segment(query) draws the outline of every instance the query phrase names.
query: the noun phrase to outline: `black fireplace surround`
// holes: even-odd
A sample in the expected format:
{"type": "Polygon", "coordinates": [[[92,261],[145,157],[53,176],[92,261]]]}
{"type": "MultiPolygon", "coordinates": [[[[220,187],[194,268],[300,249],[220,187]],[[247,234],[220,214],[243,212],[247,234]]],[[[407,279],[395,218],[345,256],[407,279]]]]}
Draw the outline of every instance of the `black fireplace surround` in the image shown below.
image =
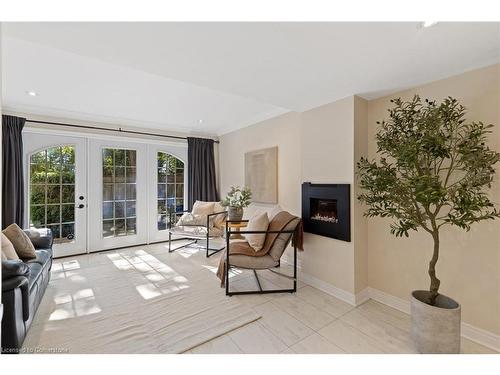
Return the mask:
{"type": "Polygon", "coordinates": [[[350,242],[350,184],[313,184],[306,182],[302,184],[302,217],[305,232],[312,233],[349,242],[350,242]]]}

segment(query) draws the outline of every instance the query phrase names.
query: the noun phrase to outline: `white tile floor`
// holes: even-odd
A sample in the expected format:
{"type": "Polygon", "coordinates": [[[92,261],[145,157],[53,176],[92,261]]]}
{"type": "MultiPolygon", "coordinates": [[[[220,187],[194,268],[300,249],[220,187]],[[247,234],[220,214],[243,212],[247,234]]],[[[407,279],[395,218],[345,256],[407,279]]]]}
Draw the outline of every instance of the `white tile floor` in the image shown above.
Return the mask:
{"type": "MultiPolygon", "coordinates": [[[[299,281],[297,294],[242,295],[231,297],[250,307],[263,317],[259,320],[212,340],[189,351],[188,353],[199,354],[284,353],[416,353],[410,338],[410,317],[406,314],[371,300],[356,308],[336,298],[299,281]]],[[[177,272],[192,272],[201,265],[215,272],[219,255],[206,259],[203,249],[186,248],[167,255],[164,243],[140,247],[151,255],[151,263],[160,260],[170,266],[174,263],[177,272]]],[[[64,262],[66,272],[71,272],[70,267],[72,259],[77,259],[80,267],[84,268],[87,263],[94,267],[98,265],[103,268],[102,276],[116,272],[116,264],[110,265],[109,258],[114,252],[101,253],[55,260],[54,269],[58,270],[64,262]]],[[[231,288],[235,290],[245,290],[258,288],[253,273],[246,271],[234,273],[231,279],[231,288]]],[[[290,281],[267,271],[258,271],[263,288],[280,288],[290,281]]],[[[462,339],[462,353],[495,353],[494,351],[466,339],[462,339]]],[[[162,271],[152,264],[155,269],[143,269],[144,277],[154,277],[154,273],[162,271]]],[[[130,255],[129,261],[133,263],[133,251],[118,250],[123,257],[130,255]]],[[[282,272],[290,272],[290,266],[282,266],[282,272]]],[[[206,281],[214,283],[214,287],[218,287],[218,279],[206,281]]],[[[106,277],[94,283],[109,282],[106,277]]],[[[137,263],[145,261],[143,256],[137,263]]]]}
{"type": "MultiPolygon", "coordinates": [[[[406,314],[371,300],[356,308],[349,305],[310,286],[305,286],[298,289],[297,295],[274,295],[269,299],[269,295],[259,301],[255,298],[251,301],[256,303],[254,309],[263,316],[260,320],[193,349],[190,353],[270,353],[300,353],[304,354],[345,353],[416,353],[410,338],[410,317],[406,314]]],[[[494,351],[466,339],[462,339],[462,353],[495,353],[494,351]]],[[[241,300],[247,296],[240,296],[241,300]]]]}

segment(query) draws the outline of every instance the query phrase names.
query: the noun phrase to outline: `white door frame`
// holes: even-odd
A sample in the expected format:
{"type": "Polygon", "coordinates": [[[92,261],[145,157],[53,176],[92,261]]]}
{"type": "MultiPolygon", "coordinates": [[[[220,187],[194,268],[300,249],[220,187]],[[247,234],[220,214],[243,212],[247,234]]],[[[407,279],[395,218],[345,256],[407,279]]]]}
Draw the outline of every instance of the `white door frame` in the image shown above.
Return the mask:
{"type": "Polygon", "coordinates": [[[37,132],[27,129],[23,131],[23,147],[24,177],[25,183],[24,194],[25,204],[24,223],[29,227],[30,209],[30,156],[34,153],[52,147],[67,145],[75,145],[75,206],[82,204],[85,206],[81,209],[75,208],[75,241],[70,243],[58,244],[53,244],[54,257],[61,257],[87,253],[87,204],[88,200],[87,191],[87,139],[82,137],[78,137],[66,135],[57,135],[41,134],[37,132]],[[79,196],[84,196],[83,200],[78,199],[79,196]]]}

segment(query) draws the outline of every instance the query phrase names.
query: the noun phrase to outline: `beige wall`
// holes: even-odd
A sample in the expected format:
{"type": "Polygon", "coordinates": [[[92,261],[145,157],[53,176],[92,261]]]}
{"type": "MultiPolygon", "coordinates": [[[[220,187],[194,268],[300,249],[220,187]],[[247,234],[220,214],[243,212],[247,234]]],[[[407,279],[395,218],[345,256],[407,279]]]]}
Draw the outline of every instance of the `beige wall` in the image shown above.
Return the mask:
{"type": "MultiPolygon", "coordinates": [[[[441,235],[441,253],[437,268],[437,274],[441,281],[441,292],[454,298],[462,304],[462,317],[464,322],[500,335],[500,220],[476,223],[468,233],[456,228],[446,228],[441,235]]],[[[389,220],[377,219],[369,219],[368,224],[368,240],[369,246],[368,267],[368,283],[372,287],[407,300],[411,290],[427,288],[429,283],[426,271],[432,250],[432,241],[426,233],[412,233],[409,239],[397,239],[389,234],[389,220]]],[[[447,96],[452,96],[460,100],[468,109],[467,119],[496,124],[494,132],[490,138],[490,147],[500,152],[500,65],[495,65],[422,86],[368,102],[368,136],[370,157],[375,157],[376,145],[374,139],[376,128],[376,121],[387,118],[388,99],[396,97],[410,98],[417,93],[426,98],[441,100],[447,96]]],[[[500,185],[498,175],[491,191],[492,200],[500,204],[500,185]]]]}
{"type": "MultiPolygon", "coordinates": [[[[289,113],[225,135],[220,137],[220,183],[223,195],[231,185],[244,185],[244,153],[249,151],[278,145],[278,194],[279,204],[285,209],[300,216],[301,212],[301,182],[324,183],[347,183],[352,185],[354,181],[354,124],[356,120],[361,130],[366,128],[366,101],[352,96],[302,113],[289,113]]],[[[364,250],[359,253],[355,251],[358,237],[362,233],[361,246],[366,238],[366,229],[360,226],[353,229],[351,242],[346,242],[306,233],[304,237],[305,252],[299,254],[301,271],[307,276],[354,295],[356,284],[366,285],[366,254],[364,250]],[[359,257],[361,266],[355,269],[355,257],[359,257]],[[355,280],[357,271],[365,273],[355,280]]],[[[359,220],[358,210],[352,209],[351,221],[359,220]]],[[[363,148],[366,152],[366,141],[363,148]]],[[[354,197],[353,190],[350,198],[354,197]]],[[[356,136],[361,136],[359,131],[356,136]]]]}
{"type": "MultiPolygon", "coordinates": [[[[353,169],[353,147],[354,97],[349,97],[302,113],[301,135],[302,147],[302,182],[323,183],[346,183],[352,185],[354,176],[353,169]]],[[[354,293],[354,241],[347,242],[307,233],[304,234],[304,244],[305,252],[301,255],[302,267],[302,272],[306,274],[350,293],[354,293]]]]}
{"type": "Polygon", "coordinates": [[[244,185],[244,156],[245,152],[256,150],[268,147],[278,146],[278,198],[280,205],[298,216],[301,212],[300,199],[301,165],[300,122],[300,117],[298,113],[291,112],[257,124],[225,135],[220,138],[219,150],[220,180],[220,188],[221,197],[225,196],[231,185],[244,185]]]}

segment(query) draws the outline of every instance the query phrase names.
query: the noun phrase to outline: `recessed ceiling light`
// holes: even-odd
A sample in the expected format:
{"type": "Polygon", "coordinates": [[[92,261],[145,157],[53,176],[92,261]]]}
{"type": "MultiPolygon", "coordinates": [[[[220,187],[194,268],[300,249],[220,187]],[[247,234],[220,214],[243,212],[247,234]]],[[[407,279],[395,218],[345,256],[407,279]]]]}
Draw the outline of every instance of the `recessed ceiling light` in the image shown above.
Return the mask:
{"type": "Polygon", "coordinates": [[[439,22],[437,21],[424,21],[422,24],[422,25],[424,28],[428,28],[437,24],[439,22]]]}
{"type": "Polygon", "coordinates": [[[30,96],[34,96],[33,97],[37,96],[37,93],[34,91],[26,91],[26,94],[30,96]]]}
{"type": "Polygon", "coordinates": [[[200,124],[204,122],[203,121],[201,118],[199,121],[200,124]]]}

